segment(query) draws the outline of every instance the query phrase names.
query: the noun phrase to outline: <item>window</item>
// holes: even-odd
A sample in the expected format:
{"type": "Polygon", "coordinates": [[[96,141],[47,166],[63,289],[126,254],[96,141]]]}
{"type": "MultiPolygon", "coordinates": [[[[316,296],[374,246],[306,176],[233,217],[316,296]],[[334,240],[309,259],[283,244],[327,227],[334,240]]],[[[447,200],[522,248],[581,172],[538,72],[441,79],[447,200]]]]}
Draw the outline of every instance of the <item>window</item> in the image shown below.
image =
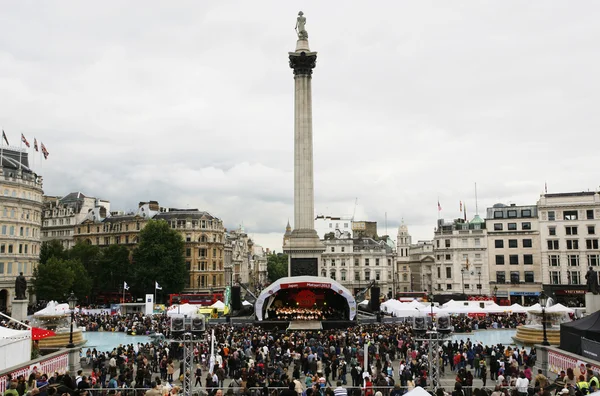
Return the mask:
{"type": "Polygon", "coordinates": [[[495,262],[496,260],[496,265],[503,265],[505,264],[505,260],[504,255],[496,255],[495,262]]]}
{"type": "Polygon", "coordinates": [[[523,254],[523,261],[525,265],[532,265],[533,263],[533,255],[529,254],[525,254],[524,256],[523,254]]]}
{"type": "Polygon", "coordinates": [[[567,226],[565,227],[566,233],[566,235],[577,235],[577,226],[567,226]]]}
{"type": "Polygon", "coordinates": [[[451,241],[448,239],[446,239],[445,242],[445,247],[448,248],[451,246],[451,241]]]}
{"type": "Polygon", "coordinates": [[[335,252],[335,247],[331,247],[330,250],[331,252],[335,252]]]}
{"type": "Polygon", "coordinates": [[[354,280],[356,281],[360,281],[360,273],[357,271],[355,271],[354,274],[354,280]]]}
{"type": "Polygon", "coordinates": [[[462,246],[464,247],[468,247],[468,239],[462,239],[462,246]]]}
{"type": "Polygon", "coordinates": [[[548,240],[547,242],[548,246],[548,250],[559,250],[559,241],[557,240],[548,240]]]}
{"type": "Polygon", "coordinates": [[[494,211],[494,217],[495,219],[499,219],[504,218],[503,212],[501,211],[494,211]]]}
{"type": "Polygon", "coordinates": [[[511,283],[516,284],[520,283],[520,273],[517,271],[511,271],[510,273],[511,283]]]}
{"type": "Polygon", "coordinates": [[[495,231],[499,231],[503,230],[503,224],[501,223],[495,223],[494,225],[494,229],[495,231]]]}
{"type": "Polygon", "coordinates": [[[508,230],[517,230],[517,224],[515,223],[508,223],[508,230]]]}
{"type": "Polygon", "coordinates": [[[480,261],[481,259],[481,255],[480,253],[476,253],[475,255],[475,259],[476,261],[480,261]]]}
{"type": "Polygon", "coordinates": [[[509,242],[508,246],[510,247],[508,248],[517,248],[518,246],[518,240],[514,239],[512,239],[507,242],[509,242]]]}
{"type": "Polygon", "coordinates": [[[587,231],[589,235],[594,235],[595,233],[595,226],[587,226],[587,231]]]}
{"type": "Polygon", "coordinates": [[[561,284],[561,282],[560,271],[551,271],[550,274],[550,283],[553,284],[561,284]]]}
{"type": "Polygon", "coordinates": [[[548,220],[551,221],[555,221],[555,211],[548,211],[548,220]]]}
{"type": "Polygon", "coordinates": [[[523,242],[523,247],[526,248],[531,248],[532,246],[532,240],[530,239],[523,239],[522,244],[523,242]]]}
{"type": "Polygon", "coordinates": [[[553,227],[548,227],[549,233],[549,235],[554,236],[556,235],[556,227],[552,226],[553,227]]]}
{"type": "Polygon", "coordinates": [[[531,209],[523,209],[521,212],[521,217],[530,217],[532,216],[532,212],[531,209]]]}
{"type": "Polygon", "coordinates": [[[564,211],[563,214],[563,220],[576,220],[578,219],[578,215],[576,210],[573,210],[569,211],[564,211]]]}
{"type": "Polygon", "coordinates": [[[191,269],[191,263],[190,261],[186,261],[186,267],[189,272],[191,269]]]}
{"type": "Polygon", "coordinates": [[[588,266],[596,266],[600,265],[600,255],[594,254],[592,254],[587,256],[588,258],[588,266]]]}
{"type": "Polygon", "coordinates": [[[464,284],[464,288],[466,289],[470,289],[470,284],[464,284]]]}
{"type": "Polygon", "coordinates": [[[342,253],[345,252],[345,246],[344,248],[342,245],[341,250],[342,253]]]}
{"type": "Polygon", "coordinates": [[[531,223],[529,222],[525,222],[521,223],[522,230],[531,230],[531,223]]]}
{"type": "Polygon", "coordinates": [[[334,268],[336,261],[336,259],[332,259],[331,262],[331,266],[333,266],[334,268]]]}
{"type": "Polygon", "coordinates": [[[408,276],[407,274],[403,274],[402,278],[403,280],[403,282],[407,282],[408,280],[408,276]]]}
{"type": "Polygon", "coordinates": [[[354,264],[355,266],[359,266],[359,259],[357,258],[354,259],[354,264]]]}
{"type": "Polygon", "coordinates": [[[381,281],[381,276],[380,271],[376,271],[375,274],[375,280],[379,281],[380,279],[381,281]]]}
{"type": "Polygon", "coordinates": [[[341,281],[346,281],[346,271],[341,271],[341,281]]]}
{"type": "Polygon", "coordinates": [[[503,240],[495,240],[495,248],[503,248],[504,246],[503,240]]]}
{"type": "Polygon", "coordinates": [[[579,255],[567,255],[568,266],[579,266],[579,255]]]}
{"type": "Polygon", "coordinates": [[[580,272],[578,271],[569,271],[568,273],[570,282],[568,283],[575,285],[581,284],[580,283],[581,279],[580,278],[580,272]]]}
{"type": "Polygon", "coordinates": [[[331,271],[330,274],[330,278],[333,280],[337,279],[336,278],[336,273],[335,271],[331,271]]]}
{"type": "Polygon", "coordinates": [[[445,256],[445,260],[451,260],[451,255],[450,254],[446,254],[445,256]]]}
{"type": "Polygon", "coordinates": [[[378,266],[380,265],[380,260],[381,259],[377,258],[375,260],[375,265],[378,266]]]}
{"type": "Polygon", "coordinates": [[[509,264],[512,265],[517,265],[519,264],[518,257],[520,256],[516,255],[509,255],[509,264]]]}
{"type": "Polygon", "coordinates": [[[365,271],[365,280],[368,281],[370,280],[370,271],[365,271]]]}
{"type": "Polygon", "coordinates": [[[503,271],[497,271],[496,274],[496,282],[499,283],[505,283],[506,279],[505,276],[505,272],[503,271]]]}
{"type": "Polygon", "coordinates": [[[346,266],[346,261],[345,259],[341,259],[341,266],[344,267],[346,266]]]}
{"type": "Polygon", "coordinates": [[[533,283],[534,281],[534,272],[532,271],[525,271],[524,274],[524,279],[526,283],[533,283]]]}
{"type": "Polygon", "coordinates": [[[365,258],[365,266],[369,266],[369,259],[367,258],[365,258]]]}
{"type": "Polygon", "coordinates": [[[578,242],[580,242],[576,239],[568,239],[567,241],[566,239],[567,249],[570,250],[575,250],[579,249],[579,245],[578,242]]]}
{"type": "Polygon", "coordinates": [[[191,248],[186,248],[186,255],[187,257],[191,257],[191,248]]]}
{"type": "Polygon", "coordinates": [[[447,284],[446,286],[446,290],[452,290],[452,284],[447,284]]]}
{"type": "Polygon", "coordinates": [[[6,246],[7,245],[3,244],[1,245],[0,246],[0,253],[5,253],[6,251],[6,246]]]}
{"type": "Polygon", "coordinates": [[[588,249],[592,249],[597,250],[598,248],[598,239],[590,239],[586,240],[586,248],[588,249]]]}
{"type": "Polygon", "coordinates": [[[586,218],[589,220],[594,219],[594,211],[592,209],[588,209],[587,211],[586,209],[586,218]]]}
{"type": "Polygon", "coordinates": [[[441,278],[441,267],[437,267],[437,275],[438,279],[441,278]]]}
{"type": "Polygon", "coordinates": [[[446,277],[447,279],[451,279],[452,277],[452,267],[446,267],[446,277]]]}
{"type": "Polygon", "coordinates": [[[517,210],[508,210],[507,213],[507,217],[510,218],[516,218],[517,216],[517,210]]]}
{"type": "Polygon", "coordinates": [[[393,260],[389,259],[387,261],[387,265],[390,266],[391,266],[391,261],[393,260]]]}

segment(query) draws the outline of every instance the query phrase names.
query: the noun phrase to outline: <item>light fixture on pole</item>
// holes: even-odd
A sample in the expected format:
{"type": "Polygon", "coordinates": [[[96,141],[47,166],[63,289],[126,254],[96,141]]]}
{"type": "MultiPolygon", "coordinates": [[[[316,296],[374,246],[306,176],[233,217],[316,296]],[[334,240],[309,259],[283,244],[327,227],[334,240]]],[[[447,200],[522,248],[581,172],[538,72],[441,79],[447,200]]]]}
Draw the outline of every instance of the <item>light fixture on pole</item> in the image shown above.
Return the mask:
{"type": "Polygon", "coordinates": [[[494,302],[498,303],[497,302],[497,297],[498,287],[496,286],[494,286],[493,292],[494,302]]]}
{"type": "Polygon", "coordinates": [[[477,286],[477,287],[479,290],[479,295],[481,295],[482,288],[481,277],[482,273],[481,275],[481,270],[479,269],[477,273],[477,274],[479,278],[479,282],[477,286]]]}
{"type": "Polygon", "coordinates": [[[67,300],[69,308],[71,312],[70,333],[69,339],[69,343],[66,348],[74,348],[75,346],[73,342],[73,325],[75,313],[75,309],[77,305],[77,298],[72,291],[71,293],[67,300]]]}
{"type": "Polygon", "coordinates": [[[542,312],[543,339],[541,345],[546,346],[550,346],[550,343],[548,342],[547,335],[546,311],[546,305],[548,300],[547,296],[543,290],[542,291],[539,298],[539,302],[541,306],[542,312]]]}

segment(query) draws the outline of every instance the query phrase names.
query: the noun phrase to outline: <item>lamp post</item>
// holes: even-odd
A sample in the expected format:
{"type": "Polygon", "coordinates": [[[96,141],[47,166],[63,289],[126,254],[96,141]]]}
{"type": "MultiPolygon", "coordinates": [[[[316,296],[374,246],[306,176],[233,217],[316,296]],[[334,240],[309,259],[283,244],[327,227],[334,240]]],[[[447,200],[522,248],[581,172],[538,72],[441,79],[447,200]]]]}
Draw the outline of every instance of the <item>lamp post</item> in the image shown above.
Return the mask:
{"type": "Polygon", "coordinates": [[[431,289],[428,294],[428,299],[431,305],[431,315],[432,329],[435,329],[434,322],[434,311],[433,313],[434,305],[433,296],[433,292],[431,289]]]}
{"type": "Polygon", "coordinates": [[[464,278],[465,268],[461,268],[461,272],[462,288],[462,292],[463,296],[465,295],[464,286],[464,278]]]}
{"type": "Polygon", "coordinates": [[[498,290],[497,286],[494,286],[493,292],[494,294],[493,293],[494,298],[494,302],[497,303],[497,294],[498,290]]]}
{"type": "Polygon", "coordinates": [[[75,313],[74,314],[77,303],[77,298],[74,294],[72,291],[71,293],[67,300],[71,314],[70,330],[69,343],[66,348],[74,348],[73,337],[73,325],[75,313]]]}
{"type": "Polygon", "coordinates": [[[541,306],[542,312],[542,316],[543,336],[543,340],[541,344],[541,345],[546,346],[550,346],[550,343],[548,342],[547,335],[546,313],[546,310],[547,296],[543,290],[542,291],[539,298],[539,302],[541,306]]]}
{"type": "Polygon", "coordinates": [[[481,270],[478,270],[477,274],[479,278],[479,282],[477,286],[479,290],[479,295],[481,295],[482,288],[481,277],[482,273],[481,275],[481,270]]]}

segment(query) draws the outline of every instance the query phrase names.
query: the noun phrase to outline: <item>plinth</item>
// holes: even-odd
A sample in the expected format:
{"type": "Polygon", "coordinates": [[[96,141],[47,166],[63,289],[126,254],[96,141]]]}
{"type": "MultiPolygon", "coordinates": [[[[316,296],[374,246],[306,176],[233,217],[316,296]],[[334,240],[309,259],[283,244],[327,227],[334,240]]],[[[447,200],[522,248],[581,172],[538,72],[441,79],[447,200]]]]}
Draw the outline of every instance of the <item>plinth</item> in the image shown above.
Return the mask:
{"type": "Polygon", "coordinates": [[[12,304],[11,313],[11,317],[18,321],[25,321],[27,316],[28,300],[13,300],[12,304]]]}
{"type": "Polygon", "coordinates": [[[585,294],[585,299],[586,315],[589,315],[595,312],[600,310],[600,294],[594,295],[593,293],[589,292],[585,294]]]}

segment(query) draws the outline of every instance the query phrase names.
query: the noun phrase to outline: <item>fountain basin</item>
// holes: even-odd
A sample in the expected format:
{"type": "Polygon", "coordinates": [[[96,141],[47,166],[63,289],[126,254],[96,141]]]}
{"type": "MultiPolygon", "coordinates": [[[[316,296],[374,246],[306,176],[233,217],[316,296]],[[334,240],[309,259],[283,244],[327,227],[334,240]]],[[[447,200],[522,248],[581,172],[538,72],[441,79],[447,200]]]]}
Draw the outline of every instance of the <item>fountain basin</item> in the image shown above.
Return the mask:
{"type": "MultiPolygon", "coordinates": [[[[540,344],[543,340],[543,329],[542,325],[528,325],[517,326],[517,330],[516,335],[512,337],[515,342],[529,346],[535,344],[540,344]]],[[[556,327],[548,326],[546,332],[547,337],[548,341],[551,345],[560,345],[560,328],[556,327]]]]}

